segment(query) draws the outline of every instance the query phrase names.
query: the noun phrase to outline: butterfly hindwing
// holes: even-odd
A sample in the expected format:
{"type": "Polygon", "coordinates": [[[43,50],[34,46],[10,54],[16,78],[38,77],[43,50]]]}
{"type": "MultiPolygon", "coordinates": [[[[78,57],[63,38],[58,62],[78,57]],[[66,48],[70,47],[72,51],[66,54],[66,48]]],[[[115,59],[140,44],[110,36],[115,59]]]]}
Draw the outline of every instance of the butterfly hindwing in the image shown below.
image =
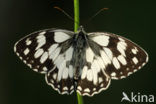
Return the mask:
{"type": "MultiPolygon", "coordinates": [[[[50,85],[61,94],[71,94],[74,90],[74,82],[73,75],[74,77],[73,71],[73,67],[71,63],[73,52],[74,50],[72,46],[71,46],[64,52],[59,54],[54,60],[55,67],[46,74],[46,80],[48,84],[49,85],[50,85]]],[[[53,58],[54,57],[56,56],[51,54],[53,58]]]]}
{"type": "Polygon", "coordinates": [[[59,73],[58,75],[60,68],[59,70],[56,66],[54,69],[49,71],[46,75],[45,77],[47,84],[53,87],[53,89],[54,89],[60,93],[61,94],[69,94],[73,93],[74,89],[74,86],[73,73],[71,69],[67,68],[61,69],[63,70],[60,76],[59,73]]]}
{"type": "Polygon", "coordinates": [[[97,55],[96,54],[90,46],[90,45],[89,43],[87,49],[86,47],[85,56],[85,64],[82,70],[82,73],[77,83],[77,92],[81,95],[93,96],[93,95],[98,93],[102,91],[102,90],[106,90],[108,87],[110,83],[110,81],[111,81],[109,76],[105,73],[104,69],[105,67],[103,63],[103,60],[97,55]]]}
{"type": "Polygon", "coordinates": [[[148,60],[148,56],[146,52],[141,48],[137,45],[129,40],[120,36],[110,33],[98,32],[94,32],[96,33],[89,33],[88,35],[92,43],[94,43],[98,45],[99,49],[98,53],[103,60],[103,64],[105,65],[105,72],[113,79],[120,79],[124,78],[128,76],[134,72],[138,70],[146,64],[148,60]]]}

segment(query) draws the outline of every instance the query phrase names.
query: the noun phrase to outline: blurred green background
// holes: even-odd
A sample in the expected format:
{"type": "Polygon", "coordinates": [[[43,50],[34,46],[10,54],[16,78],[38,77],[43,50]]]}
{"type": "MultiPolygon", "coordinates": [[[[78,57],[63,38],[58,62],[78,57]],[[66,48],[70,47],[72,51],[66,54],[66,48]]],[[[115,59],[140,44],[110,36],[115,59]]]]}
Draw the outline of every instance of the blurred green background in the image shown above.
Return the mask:
{"type": "MultiPolygon", "coordinates": [[[[76,92],[69,96],[65,95],[60,95],[49,86],[45,83],[44,75],[41,75],[33,71],[20,61],[13,51],[14,43],[24,36],[34,31],[49,28],[62,28],[70,30],[73,30],[73,21],[67,18],[64,14],[57,10],[52,7],[58,6],[73,16],[73,0],[0,0],[0,66],[0,104],[61,104],[65,103],[72,104],[77,104],[76,96],[76,92]]],[[[106,7],[110,9],[101,13],[97,16],[83,28],[88,32],[101,31],[105,31],[115,33],[128,38],[138,44],[146,50],[149,55],[149,60],[148,64],[139,71],[127,78],[122,80],[113,80],[109,88],[108,89],[93,97],[84,97],[85,104],[112,104],[116,103],[119,104],[121,100],[123,91],[129,95],[132,91],[137,94],[139,92],[142,94],[151,95],[151,94],[156,96],[156,69],[155,65],[156,59],[156,45],[155,34],[156,27],[154,23],[155,19],[154,17],[156,13],[156,8],[154,0],[80,0],[80,17],[82,25],[94,14],[100,9],[106,7]]]]}

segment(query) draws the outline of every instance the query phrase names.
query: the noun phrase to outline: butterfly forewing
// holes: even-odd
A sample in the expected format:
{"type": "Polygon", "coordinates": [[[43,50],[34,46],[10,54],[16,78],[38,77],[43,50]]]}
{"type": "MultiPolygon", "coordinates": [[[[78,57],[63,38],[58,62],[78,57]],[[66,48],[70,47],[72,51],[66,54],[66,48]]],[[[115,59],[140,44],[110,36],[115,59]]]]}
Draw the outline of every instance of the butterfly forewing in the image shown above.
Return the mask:
{"type": "Polygon", "coordinates": [[[35,71],[42,73],[46,73],[47,71],[52,69],[54,66],[53,62],[52,61],[51,54],[54,49],[57,49],[55,53],[57,53],[61,50],[62,46],[61,48],[60,44],[70,38],[72,33],[70,31],[60,30],[50,29],[46,29],[48,30],[43,30],[35,32],[23,38],[15,44],[14,49],[14,50],[16,53],[24,63],[25,63],[31,68],[35,71]],[[61,37],[60,39],[56,39],[60,37],[61,37]],[[67,33],[69,34],[66,34],[67,33]],[[62,37],[61,36],[62,34],[62,37]],[[64,36],[65,35],[67,36],[64,36]]]}
{"type": "Polygon", "coordinates": [[[120,79],[124,78],[128,76],[134,72],[135,72],[145,65],[146,64],[148,60],[148,56],[146,52],[141,48],[137,45],[129,40],[120,36],[110,33],[98,32],[94,32],[96,33],[90,33],[88,34],[90,39],[92,42],[93,43],[97,44],[99,48],[99,52],[98,52],[103,61],[104,66],[105,66],[104,70],[107,74],[108,75],[113,79],[120,79]]]}

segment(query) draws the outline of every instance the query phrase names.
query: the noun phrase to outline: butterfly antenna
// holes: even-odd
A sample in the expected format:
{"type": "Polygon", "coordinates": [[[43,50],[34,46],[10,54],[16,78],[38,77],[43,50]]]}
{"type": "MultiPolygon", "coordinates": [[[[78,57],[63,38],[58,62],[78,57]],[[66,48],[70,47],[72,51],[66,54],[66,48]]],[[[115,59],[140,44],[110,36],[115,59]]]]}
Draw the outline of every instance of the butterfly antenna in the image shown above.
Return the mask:
{"type": "Polygon", "coordinates": [[[54,8],[60,11],[64,14],[70,19],[74,22],[76,22],[78,25],[78,23],[79,22],[75,21],[74,20],[69,14],[59,7],[55,6],[54,8]]]}
{"type": "Polygon", "coordinates": [[[85,24],[87,24],[89,22],[95,17],[103,11],[110,9],[108,8],[103,8],[101,9],[97,12],[91,17],[89,18],[85,24]]]}
{"type": "Polygon", "coordinates": [[[64,14],[70,19],[73,21],[75,20],[69,15],[69,14],[59,7],[55,6],[54,8],[60,11],[64,14]]]}

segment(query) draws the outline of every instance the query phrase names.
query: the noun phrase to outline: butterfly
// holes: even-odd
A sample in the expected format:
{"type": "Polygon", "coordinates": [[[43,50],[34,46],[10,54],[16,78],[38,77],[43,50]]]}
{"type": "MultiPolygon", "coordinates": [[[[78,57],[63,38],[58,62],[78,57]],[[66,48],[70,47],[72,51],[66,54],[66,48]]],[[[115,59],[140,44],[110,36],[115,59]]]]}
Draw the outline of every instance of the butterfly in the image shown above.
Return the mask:
{"type": "Polygon", "coordinates": [[[52,86],[53,89],[57,91],[61,94],[72,94],[75,90],[82,96],[86,95],[88,96],[92,96],[101,92],[102,90],[106,90],[110,84],[112,79],[116,80],[124,78],[137,71],[145,65],[148,61],[148,55],[142,48],[131,41],[125,38],[112,33],[104,32],[96,32],[86,33],[83,27],[81,25],[76,33],[68,30],[62,29],[54,29],[56,28],[42,30],[32,33],[18,41],[14,46],[14,50],[17,55],[23,62],[33,70],[39,73],[45,74],[45,79],[48,85],[52,86]]]}

